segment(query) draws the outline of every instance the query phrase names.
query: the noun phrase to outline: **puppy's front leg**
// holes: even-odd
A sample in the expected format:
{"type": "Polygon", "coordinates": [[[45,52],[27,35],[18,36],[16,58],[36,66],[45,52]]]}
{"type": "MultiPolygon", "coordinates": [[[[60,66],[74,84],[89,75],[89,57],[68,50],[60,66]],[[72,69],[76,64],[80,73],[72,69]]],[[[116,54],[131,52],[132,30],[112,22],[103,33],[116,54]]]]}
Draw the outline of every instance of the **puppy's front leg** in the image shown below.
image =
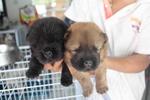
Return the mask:
{"type": "Polygon", "coordinates": [[[68,86],[72,84],[73,82],[73,78],[69,69],[66,63],[63,61],[62,63],[62,67],[61,80],[61,84],[64,86],[68,86]]]}
{"type": "Polygon", "coordinates": [[[72,67],[69,67],[70,70],[72,70],[72,74],[79,82],[82,88],[83,92],[83,95],[86,97],[91,95],[89,94],[91,94],[93,90],[93,86],[91,81],[90,78],[89,74],[88,73],[80,72],[76,70],[72,67]]]}
{"type": "Polygon", "coordinates": [[[98,93],[102,94],[106,92],[108,90],[106,76],[106,67],[101,65],[96,69],[95,75],[96,73],[96,89],[98,93]]]}
{"type": "Polygon", "coordinates": [[[34,56],[32,56],[30,61],[29,64],[29,68],[26,73],[26,76],[29,78],[33,78],[38,77],[41,72],[42,72],[43,66],[34,56]]]}
{"type": "Polygon", "coordinates": [[[103,60],[104,62],[104,60],[107,56],[107,48],[108,44],[107,41],[107,37],[104,33],[103,35],[105,39],[105,41],[101,50],[100,51],[100,63],[97,69],[96,70],[95,74],[96,74],[95,78],[96,76],[96,88],[97,92],[102,94],[106,92],[108,89],[106,75],[106,69],[107,71],[106,65],[105,67],[103,60]]]}

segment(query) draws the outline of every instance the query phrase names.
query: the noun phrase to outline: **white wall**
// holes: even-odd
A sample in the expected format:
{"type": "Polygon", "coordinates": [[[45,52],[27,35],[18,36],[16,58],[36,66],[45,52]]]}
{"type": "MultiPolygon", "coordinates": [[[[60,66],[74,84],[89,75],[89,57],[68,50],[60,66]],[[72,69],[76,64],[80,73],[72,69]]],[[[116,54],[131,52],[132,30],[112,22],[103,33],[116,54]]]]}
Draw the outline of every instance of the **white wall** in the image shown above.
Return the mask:
{"type": "Polygon", "coordinates": [[[14,22],[14,21],[18,21],[19,19],[19,8],[20,8],[28,4],[32,4],[32,0],[6,0],[6,2],[8,17],[9,19],[14,22]]]}

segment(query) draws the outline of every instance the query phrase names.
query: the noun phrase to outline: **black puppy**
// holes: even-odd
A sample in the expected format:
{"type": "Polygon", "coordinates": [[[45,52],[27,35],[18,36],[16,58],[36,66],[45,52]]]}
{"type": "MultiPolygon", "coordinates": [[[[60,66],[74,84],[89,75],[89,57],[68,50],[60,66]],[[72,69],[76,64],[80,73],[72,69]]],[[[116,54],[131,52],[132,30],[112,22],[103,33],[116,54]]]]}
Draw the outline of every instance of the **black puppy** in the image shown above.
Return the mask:
{"type": "MultiPolygon", "coordinates": [[[[63,59],[64,55],[65,48],[64,47],[64,36],[66,32],[68,27],[67,27],[63,21],[55,17],[46,17],[48,18],[43,18],[38,20],[34,22],[32,26],[31,26],[27,35],[27,41],[28,41],[31,48],[31,53],[32,51],[31,58],[29,65],[29,68],[26,73],[26,76],[29,78],[33,78],[39,76],[39,75],[42,71],[43,67],[43,65],[47,63],[51,63],[53,65],[55,62],[60,60],[63,59]]],[[[61,82],[62,85],[67,86],[71,84],[72,84],[72,77],[70,72],[68,68],[64,62],[63,63],[61,82]]]]}

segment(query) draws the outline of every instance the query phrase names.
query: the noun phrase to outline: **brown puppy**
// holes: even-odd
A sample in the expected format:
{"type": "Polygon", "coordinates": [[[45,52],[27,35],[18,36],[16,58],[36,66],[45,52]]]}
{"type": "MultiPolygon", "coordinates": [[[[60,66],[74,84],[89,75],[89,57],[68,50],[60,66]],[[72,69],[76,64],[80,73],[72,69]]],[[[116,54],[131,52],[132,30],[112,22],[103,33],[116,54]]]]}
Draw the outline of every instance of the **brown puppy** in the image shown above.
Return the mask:
{"type": "Polygon", "coordinates": [[[92,83],[90,79],[90,76],[88,72],[93,72],[95,73],[96,83],[96,89],[98,93],[104,93],[108,90],[106,78],[106,66],[103,65],[103,59],[106,57],[107,53],[107,39],[106,35],[102,32],[96,24],[89,22],[80,22],[73,24],[69,27],[68,32],[65,36],[66,41],[65,46],[66,50],[65,54],[65,58],[64,60],[67,64],[68,65],[70,70],[72,70],[72,74],[80,83],[82,87],[84,96],[89,96],[92,92],[93,88],[92,83]]]}

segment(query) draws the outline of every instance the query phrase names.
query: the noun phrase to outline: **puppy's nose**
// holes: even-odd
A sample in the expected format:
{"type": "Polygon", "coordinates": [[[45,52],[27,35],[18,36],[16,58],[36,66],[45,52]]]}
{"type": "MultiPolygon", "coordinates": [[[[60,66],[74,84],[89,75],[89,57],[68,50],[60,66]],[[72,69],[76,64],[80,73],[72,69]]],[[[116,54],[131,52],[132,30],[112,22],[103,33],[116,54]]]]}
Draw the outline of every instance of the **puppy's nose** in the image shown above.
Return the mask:
{"type": "Polygon", "coordinates": [[[93,61],[91,60],[85,60],[83,64],[84,64],[85,67],[89,68],[93,66],[93,61]]]}
{"type": "Polygon", "coordinates": [[[45,57],[48,58],[52,58],[53,54],[52,51],[48,51],[46,52],[45,53],[45,57]]]}

